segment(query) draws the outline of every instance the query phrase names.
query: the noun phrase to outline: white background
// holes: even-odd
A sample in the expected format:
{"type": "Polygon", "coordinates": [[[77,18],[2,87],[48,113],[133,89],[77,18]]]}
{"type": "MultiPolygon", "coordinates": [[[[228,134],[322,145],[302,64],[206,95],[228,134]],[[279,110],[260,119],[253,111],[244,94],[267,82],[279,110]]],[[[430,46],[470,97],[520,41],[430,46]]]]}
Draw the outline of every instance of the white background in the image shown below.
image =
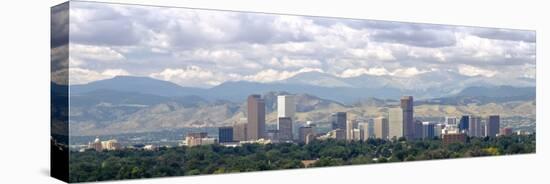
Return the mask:
{"type": "MultiPolygon", "coordinates": [[[[548,48],[550,36],[549,6],[544,1],[528,0],[507,1],[503,0],[488,1],[468,0],[443,1],[439,0],[385,0],[381,1],[335,0],[196,0],[181,1],[170,0],[100,0],[107,2],[117,2],[138,3],[173,6],[293,14],[385,20],[507,28],[537,30],[537,153],[528,155],[400,163],[281,171],[277,171],[190,177],[177,177],[117,182],[116,183],[280,183],[395,183],[399,182],[426,183],[544,183],[550,182],[549,169],[548,128],[545,124],[549,118],[548,109],[549,99],[543,94],[548,93],[549,66],[545,62],[549,55],[542,51],[548,48]]],[[[63,1],[59,0],[39,1],[3,1],[0,13],[0,137],[0,183],[63,183],[49,177],[49,74],[50,48],[49,44],[50,7],[63,1]]]]}

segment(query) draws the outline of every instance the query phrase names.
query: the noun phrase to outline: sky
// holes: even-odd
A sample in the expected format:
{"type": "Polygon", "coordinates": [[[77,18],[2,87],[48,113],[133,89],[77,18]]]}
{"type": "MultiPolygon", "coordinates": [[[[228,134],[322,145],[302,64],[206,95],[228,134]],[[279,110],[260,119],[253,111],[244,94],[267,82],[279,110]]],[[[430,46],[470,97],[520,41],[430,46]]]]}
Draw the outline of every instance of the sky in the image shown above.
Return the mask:
{"type": "Polygon", "coordinates": [[[52,31],[70,33],[69,44],[57,44],[56,37],[52,38],[52,58],[58,53],[69,51],[68,61],[62,63],[69,64],[70,84],[83,84],[120,75],[145,76],[168,81],[184,86],[207,88],[231,81],[278,82],[305,72],[319,72],[343,78],[350,78],[364,75],[381,76],[392,78],[407,78],[429,73],[454,74],[466,77],[479,78],[501,84],[525,84],[534,86],[536,57],[536,36],[534,31],[409,23],[382,21],[252,13],[112,4],[85,2],[72,2],[69,11],[60,11],[58,17],[69,17],[70,23],[57,23],[67,19],[53,18],[52,31]]]}

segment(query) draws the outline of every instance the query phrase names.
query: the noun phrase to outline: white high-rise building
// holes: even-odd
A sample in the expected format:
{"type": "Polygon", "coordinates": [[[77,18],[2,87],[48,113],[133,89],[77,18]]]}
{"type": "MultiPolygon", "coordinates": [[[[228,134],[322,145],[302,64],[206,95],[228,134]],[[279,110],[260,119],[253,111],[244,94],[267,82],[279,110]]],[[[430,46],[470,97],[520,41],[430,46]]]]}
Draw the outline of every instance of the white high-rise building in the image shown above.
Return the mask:
{"type": "Polygon", "coordinates": [[[396,108],[392,108],[388,109],[389,115],[389,138],[399,138],[404,136],[404,129],[403,112],[402,108],[398,108],[400,107],[396,108]]]}
{"type": "Polygon", "coordinates": [[[292,141],[293,139],[293,120],[295,112],[296,104],[295,106],[294,96],[286,95],[280,95],[282,96],[278,96],[277,101],[278,114],[277,123],[277,128],[279,132],[279,137],[284,141],[292,141]]]}
{"type": "Polygon", "coordinates": [[[294,118],[295,111],[296,107],[295,100],[294,96],[290,95],[279,95],[277,99],[278,113],[278,117],[285,117],[294,118]]]}

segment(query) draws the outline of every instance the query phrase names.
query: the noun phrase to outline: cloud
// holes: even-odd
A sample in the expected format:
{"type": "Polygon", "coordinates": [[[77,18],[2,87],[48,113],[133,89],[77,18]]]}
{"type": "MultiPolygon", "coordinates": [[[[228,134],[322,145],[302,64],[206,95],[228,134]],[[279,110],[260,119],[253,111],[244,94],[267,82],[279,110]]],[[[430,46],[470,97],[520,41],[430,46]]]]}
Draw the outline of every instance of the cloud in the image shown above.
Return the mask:
{"type": "Polygon", "coordinates": [[[495,71],[489,70],[476,67],[468,65],[460,65],[458,68],[458,72],[463,75],[472,77],[476,76],[491,77],[495,76],[498,73],[495,71]]]}
{"type": "Polygon", "coordinates": [[[271,69],[263,70],[253,75],[244,76],[243,79],[246,80],[256,82],[260,82],[264,83],[271,82],[279,81],[287,79],[297,75],[301,73],[312,72],[323,72],[323,70],[316,68],[304,68],[299,70],[293,71],[280,71],[271,69]]]}
{"type": "Polygon", "coordinates": [[[263,70],[253,74],[247,75],[243,75],[232,73],[220,73],[204,69],[197,66],[187,66],[189,67],[176,69],[168,68],[156,73],[151,73],[150,77],[162,80],[171,81],[183,86],[207,88],[222,84],[223,82],[232,81],[246,81],[266,83],[269,82],[273,82],[287,79],[301,73],[310,72],[324,72],[320,69],[316,68],[303,68],[299,70],[291,71],[282,71],[271,69],[263,70]]]}
{"type": "Polygon", "coordinates": [[[315,67],[319,67],[323,64],[318,60],[314,59],[291,59],[287,57],[282,57],[284,58],[280,59],[274,57],[274,58],[271,59],[269,64],[275,67],[287,69],[285,68],[306,68],[315,67]]]}
{"type": "Polygon", "coordinates": [[[223,82],[230,79],[218,73],[212,71],[206,70],[197,66],[189,66],[185,68],[174,69],[168,68],[162,71],[157,73],[153,73],[148,76],[162,80],[171,81],[176,83],[182,86],[203,87],[209,87],[221,84],[223,82]]]}
{"type": "Polygon", "coordinates": [[[69,76],[68,77],[69,62],[68,58],[69,56],[68,45],[66,44],[64,45],[58,46],[50,49],[51,59],[50,63],[51,69],[51,81],[57,84],[63,85],[67,85],[69,76]]]}
{"type": "Polygon", "coordinates": [[[364,68],[348,69],[343,71],[339,76],[344,78],[348,78],[355,77],[363,75],[371,75],[378,76],[387,75],[391,72],[388,71],[384,68],[378,67],[374,67],[376,68],[364,68]]]}
{"type": "MultiPolygon", "coordinates": [[[[139,31],[141,30],[136,27],[132,19],[119,11],[124,9],[116,8],[118,5],[101,5],[97,3],[71,3],[70,14],[70,28],[71,42],[75,42],[84,44],[103,45],[133,45],[138,44],[141,40],[139,31]]],[[[128,8],[127,11],[130,11],[134,9],[128,8]]]]}
{"type": "Polygon", "coordinates": [[[497,40],[516,41],[520,41],[532,43],[536,42],[536,35],[534,31],[508,30],[510,29],[483,29],[479,28],[474,31],[473,30],[472,34],[482,38],[492,39],[497,40]]]}
{"type": "Polygon", "coordinates": [[[430,71],[425,70],[418,70],[418,69],[414,67],[410,68],[399,68],[394,70],[390,72],[386,68],[380,67],[374,67],[370,68],[361,68],[349,69],[345,70],[340,74],[338,76],[345,78],[357,77],[363,75],[383,76],[388,75],[388,76],[403,77],[411,77],[420,74],[428,72],[430,71]]]}
{"type": "Polygon", "coordinates": [[[396,59],[393,55],[392,50],[386,48],[380,47],[366,47],[368,48],[354,49],[348,49],[347,52],[351,55],[357,58],[366,59],[373,59],[385,61],[391,60],[395,60],[396,59]]]}
{"type": "MultiPolygon", "coordinates": [[[[188,86],[208,87],[228,81],[242,80],[261,82],[273,82],[286,79],[304,71],[320,71],[334,76],[351,77],[362,75],[385,76],[389,78],[416,76],[433,70],[448,71],[465,78],[472,78],[490,76],[491,82],[508,81],[517,78],[534,78],[536,59],[535,31],[531,31],[424,24],[383,21],[266,14],[178,8],[136,6],[83,2],[74,2],[71,8],[71,55],[67,62],[72,67],[94,71],[100,75],[109,69],[117,68],[144,76],[150,76],[188,86]]],[[[430,83],[423,78],[420,82],[430,83]]]]}
{"type": "Polygon", "coordinates": [[[394,43],[408,45],[412,46],[433,48],[434,47],[446,47],[455,45],[456,41],[453,32],[442,29],[441,30],[427,29],[422,29],[418,30],[412,29],[400,29],[396,30],[385,30],[377,32],[373,36],[373,41],[394,43]]]}
{"type": "Polygon", "coordinates": [[[52,48],[57,47],[68,44],[69,40],[69,3],[65,3],[58,5],[51,8],[51,30],[50,35],[51,41],[51,46],[52,48]]]}
{"type": "Polygon", "coordinates": [[[120,61],[125,59],[124,55],[109,47],[105,46],[84,45],[80,44],[71,44],[69,49],[70,51],[70,56],[79,59],[85,60],[104,61],[120,61]]]}
{"type": "Polygon", "coordinates": [[[512,42],[500,40],[486,39],[464,33],[457,33],[458,42],[456,47],[451,50],[447,51],[449,57],[455,61],[463,64],[482,66],[486,67],[489,66],[516,65],[522,65],[526,63],[535,63],[535,58],[536,46],[534,43],[518,42],[512,42]]]}
{"type": "Polygon", "coordinates": [[[83,68],[71,67],[69,70],[69,76],[70,74],[69,82],[71,85],[78,84],[84,84],[95,81],[100,80],[112,78],[116,76],[127,75],[131,75],[130,73],[122,69],[108,69],[101,72],[96,71],[83,68]]]}
{"type": "Polygon", "coordinates": [[[101,74],[105,76],[126,76],[131,74],[126,71],[122,69],[106,69],[108,70],[104,70],[101,74]]]}

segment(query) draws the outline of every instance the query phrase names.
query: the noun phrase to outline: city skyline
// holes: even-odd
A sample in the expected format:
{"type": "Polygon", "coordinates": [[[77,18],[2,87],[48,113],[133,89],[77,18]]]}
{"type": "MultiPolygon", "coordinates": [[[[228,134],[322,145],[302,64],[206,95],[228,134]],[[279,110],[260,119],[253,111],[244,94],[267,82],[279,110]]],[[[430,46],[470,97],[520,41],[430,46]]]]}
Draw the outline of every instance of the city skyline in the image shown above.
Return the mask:
{"type": "Polygon", "coordinates": [[[319,132],[316,128],[316,124],[310,121],[300,125],[297,132],[298,137],[294,137],[293,127],[296,122],[292,121],[295,105],[293,95],[285,95],[277,96],[277,106],[283,108],[277,108],[277,128],[273,129],[260,128],[259,122],[265,122],[265,116],[260,109],[266,109],[261,96],[252,94],[247,101],[249,105],[248,111],[253,114],[247,115],[247,123],[236,123],[231,127],[219,127],[218,140],[201,143],[201,139],[213,140],[206,132],[189,132],[186,136],[184,145],[191,146],[220,143],[230,146],[246,143],[256,143],[303,142],[307,143],[316,139],[332,139],[352,141],[366,140],[373,138],[387,140],[398,140],[402,138],[409,140],[428,140],[438,137],[446,144],[466,141],[466,137],[486,137],[507,136],[513,130],[509,127],[501,128],[500,115],[489,115],[486,119],[479,116],[463,115],[458,123],[455,116],[445,116],[443,120],[439,122],[421,121],[414,117],[414,104],[412,96],[402,96],[399,107],[386,107],[390,111],[373,118],[368,118],[362,122],[356,121],[367,117],[356,117],[348,120],[346,112],[332,112],[328,119],[331,129],[327,132],[319,132]],[[247,127],[248,131],[233,132],[240,127],[247,127]],[[467,122],[469,129],[462,124],[467,122]],[[249,137],[245,134],[252,134],[255,136],[249,137]],[[392,124],[387,119],[393,119],[392,124]],[[234,140],[233,137],[241,137],[234,140]],[[412,129],[407,130],[409,125],[412,129]],[[291,112],[287,112],[290,108],[291,112]],[[198,136],[198,140],[194,141],[198,136]]]}
{"type": "Polygon", "coordinates": [[[102,3],[83,1],[71,1],[51,8],[50,138],[52,175],[64,181],[78,182],[244,172],[285,169],[444,159],[532,153],[536,153],[536,35],[534,31],[525,30],[307,16],[102,3]]]}

